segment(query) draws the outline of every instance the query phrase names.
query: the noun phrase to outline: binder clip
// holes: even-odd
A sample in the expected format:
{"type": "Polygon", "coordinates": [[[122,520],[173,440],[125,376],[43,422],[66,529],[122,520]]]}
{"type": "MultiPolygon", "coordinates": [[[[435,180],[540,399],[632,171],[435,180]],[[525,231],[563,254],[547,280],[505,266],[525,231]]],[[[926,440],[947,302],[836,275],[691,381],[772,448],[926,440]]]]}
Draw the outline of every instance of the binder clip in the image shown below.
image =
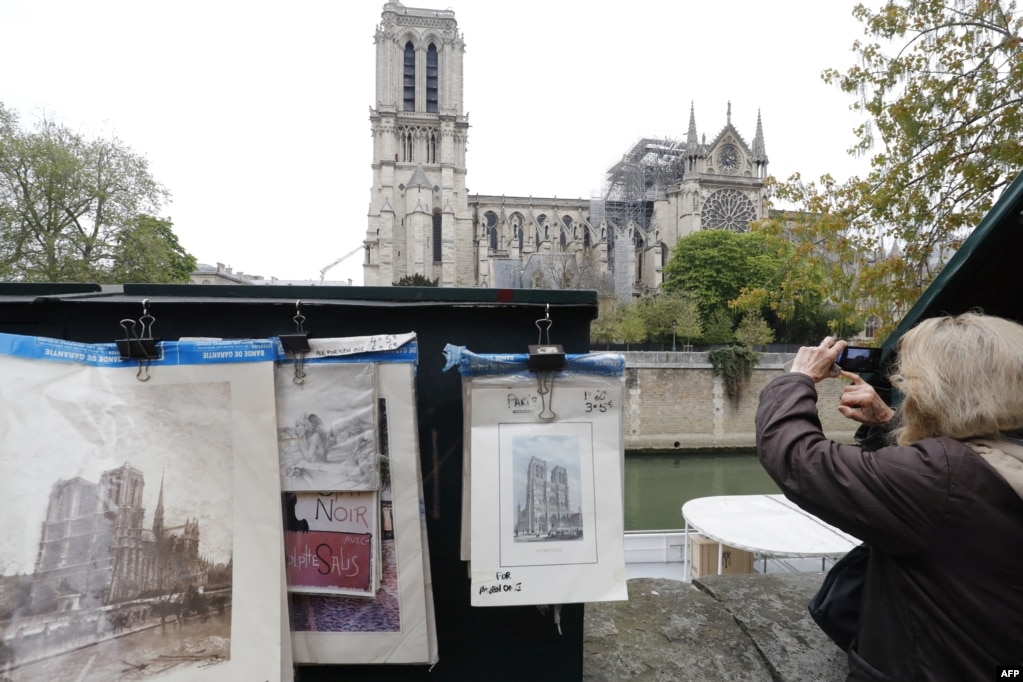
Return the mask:
{"type": "Polygon", "coordinates": [[[148,313],[148,298],[142,301],[143,313],[138,321],[131,319],[121,319],[120,326],[124,329],[125,338],[115,340],[121,359],[136,359],[138,366],[137,379],[143,382],[148,381],[150,377],[148,371],[151,360],[159,358],[158,340],[152,336],[152,327],[155,322],[155,317],[148,313]]]}
{"type": "Polygon", "coordinates": [[[296,313],[293,319],[296,326],[296,332],[291,334],[280,334],[279,338],[285,352],[292,357],[295,363],[295,373],[292,381],[297,384],[303,384],[306,375],[304,369],[305,355],[310,349],[308,334],[304,329],[305,316],[301,314],[300,308],[301,300],[296,300],[296,313]]]}
{"type": "Polygon", "coordinates": [[[549,303],[546,307],[545,317],[536,321],[536,325],[539,331],[538,343],[534,345],[528,345],[527,369],[537,374],[538,390],[542,408],[538,418],[547,421],[552,420],[557,416],[552,407],[554,374],[565,367],[565,354],[562,345],[550,343],[550,329],[553,324],[549,315],[549,303]]]}
{"type": "Polygon", "coordinates": [[[539,371],[550,372],[563,370],[565,363],[565,353],[562,345],[550,343],[550,329],[553,324],[549,315],[549,304],[547,304],[545,317],[535,321],[539,332],[538,344],[528,346],[528,355],[527,366],[530,371],[539,372],[539,371]]]}

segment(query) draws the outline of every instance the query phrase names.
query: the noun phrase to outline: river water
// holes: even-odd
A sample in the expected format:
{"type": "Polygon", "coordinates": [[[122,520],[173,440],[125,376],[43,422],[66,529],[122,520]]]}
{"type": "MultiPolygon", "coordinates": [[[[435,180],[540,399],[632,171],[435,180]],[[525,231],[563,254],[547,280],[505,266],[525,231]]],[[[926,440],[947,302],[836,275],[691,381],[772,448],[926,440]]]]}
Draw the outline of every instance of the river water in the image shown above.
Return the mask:
{"type": "Polygon", "coordinates": [[[778,493],[779,489],[762,468],[755,454],[751,452],[701,452],[687,451],[650,453],[639,451],[626,451],[624,470],[625,530],[655,530],[684,528],[684,522],[681,515],[681,505],[692,498],[718,495],[778,493]]]}

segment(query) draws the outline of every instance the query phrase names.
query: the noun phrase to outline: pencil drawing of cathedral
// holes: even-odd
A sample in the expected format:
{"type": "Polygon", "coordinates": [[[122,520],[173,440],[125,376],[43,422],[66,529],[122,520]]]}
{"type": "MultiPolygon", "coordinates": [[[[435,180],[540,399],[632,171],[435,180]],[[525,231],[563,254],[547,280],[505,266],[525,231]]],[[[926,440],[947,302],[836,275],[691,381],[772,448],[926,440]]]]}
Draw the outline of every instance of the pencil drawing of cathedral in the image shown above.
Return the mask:
{"type": "Polygon", "coordinates": [[[525,504],[518,507],[515,534],[517,540],[541,537],[560,540],[581,538],[583,531],[581,515],[578,509],[573,511],[570,504],[570,489],[568,473],[565,467],[558,465],[550,467],[547,460],[534,456],[529,460],[525,494],[525,504]]]}

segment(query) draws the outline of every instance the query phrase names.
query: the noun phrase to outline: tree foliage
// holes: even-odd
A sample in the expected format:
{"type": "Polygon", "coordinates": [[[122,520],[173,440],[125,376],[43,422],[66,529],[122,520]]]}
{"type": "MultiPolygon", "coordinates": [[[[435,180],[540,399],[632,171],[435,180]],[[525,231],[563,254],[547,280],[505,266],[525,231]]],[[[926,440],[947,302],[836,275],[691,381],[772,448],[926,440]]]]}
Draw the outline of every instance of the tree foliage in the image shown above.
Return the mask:
{"type": "Polygon", "coordinates": [[[775,338],[774,332],[759,310],[750,310],[743,315],[734,333],[736,341],[750,347],[771,343],[775,338]]]}
{"type": "MultiPolygon", "coordinates": [[[[894,0],[875,11],[859,4],[853,14],[862,22],[867,39],[852,44],[860,62],[843,72],[831,68],[823,72],[824,80],[857,97],[851,107],[865,116],[850,154],[871,156],[868,176],[839,184],[825,175],[819,186],[795,176],[777,188],[774,196],[791,202],[809,215],[803,245],[824,245],[814,259],[835,281],[832,295],[845,325],[855,325],[867,316],[877,316],[882,336],[895,327],[972,228],[976,226],[1002,190],[1023,170],[1023,59],[1021,52],[1023,17],[1014,0],[894,0]]],[[[790,286],[801,287],[800,276],[788,276],[790,286]]]]}
{"type": "Polygon", "coordinates": [[[791,242],[786,231],[757,230],[744,233],[716,230],[700,231],[678,240],[666,269],[662,290],[677,294],[685,292],[700,302],[703,341],[710,343],[726,343],[733,340],[732,331],[744,313],[758,310],[779,340],[803,343],[818,337],[827,330],[825,308],[826,298],[823,271],[806,260],[804,252],[791,242]]]}
{"type": "Polygon", "coordinates": [[[169,194],[150,174],[147,160],[115,137],[90,138],[46,116],[27,131],[20,127],[17,114],[0,104],[0,278],[18,281],[78,281],[113,282],[126,273],[145,272],[161,281],[176,277],[176,268],[189,258],[172,235],[169,221],[162,221],[159,227],[140,218],[156,215],[169,194]],[[152,266],[164,260],[172,269],[171,273],[153,271],[152,266]],[[129,256],[133,263],[118,263],[122,256],[129,256]],[[141,240],[143,233],[156,238],[150,241],[141,240]],[[159,253],[143,254],[150,246],[159,253]]]}
{"type": "Polygon", "coordinates": [[[171,221],[140,214],[128,228],[121,231],[114,251],[112,280],[121,283],[133,282],[162,283],[189,283],[191,274],[198,268],[196,258],[184,250],[173,231],[171,221]]]}
{"type": "Polygon", "coordinates": [[[439,278],[430,279],[420,273],[416,273],[412,275],[405,275],[398,280],[393,282],[393,286],[404,287],[439,287],[439,278]]]}

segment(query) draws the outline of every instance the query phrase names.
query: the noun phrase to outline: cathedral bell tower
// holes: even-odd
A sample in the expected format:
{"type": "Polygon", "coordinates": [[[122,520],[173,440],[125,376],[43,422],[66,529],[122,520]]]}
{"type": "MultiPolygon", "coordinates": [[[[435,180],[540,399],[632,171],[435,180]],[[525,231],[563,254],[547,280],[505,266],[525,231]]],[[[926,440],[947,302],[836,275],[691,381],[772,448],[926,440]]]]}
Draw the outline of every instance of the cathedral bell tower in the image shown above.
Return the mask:
{"type": "Polygon", "coordinates": [[[373,139],[373,177],[365,245],[364,282],[366,286],[387,286],[406,276],[421,275],[444,286],[473,286],[472,225],[465,185],[468,118],[463,112],[463,42],[453,11],[409,8],[397,1],[384,4],[381,22],[376,31],[376,104],[369,112],[373,139]]]}

